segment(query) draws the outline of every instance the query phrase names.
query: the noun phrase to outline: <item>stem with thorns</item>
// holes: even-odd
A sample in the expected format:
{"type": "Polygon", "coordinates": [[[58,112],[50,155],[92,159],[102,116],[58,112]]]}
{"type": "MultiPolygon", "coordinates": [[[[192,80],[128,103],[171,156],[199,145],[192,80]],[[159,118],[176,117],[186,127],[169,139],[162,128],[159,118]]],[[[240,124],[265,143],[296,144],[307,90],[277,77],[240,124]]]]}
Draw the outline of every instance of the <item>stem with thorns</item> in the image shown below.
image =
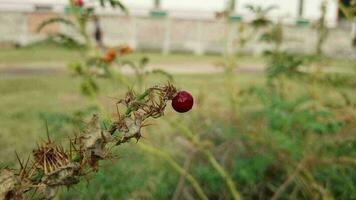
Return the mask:
{"type": "MultiPolygon", "coordinates": [[[[126,106],[126,111],[124,115],[119,115],[119,119],[111,124],[110,129],[101,129],[100,124],[99,117],[94,114],[89,124],[86,131],[70,140],[70,149],[68,153],[61,145],[51,140],[47,130],[48,140],[44,144],[38,145],[37,149],[33,150],[33,157],[32,166],[29,167],[29,158],[24,165],[19,156],[16,154],[21,167],[19,171],[7,168],[0,169],[0,199],[26,199],[26,194],[39,191],[39,195],[40,199],[52,199],[56,196],[58,189],[62,186],[70,187],[80,182],[80,177],[85,177],[89,171],[99,171],[99,161],[111,158],[111,149],[105,147],[109,144],[113,144],[117,146],[127,142],[134,138],[138,141],[141,137],[141,128],[145,126],[144,121],[150,117],[155,118],[161,117],[164,113],[167,101],[172,100],[177,91],[173,85],[168,84],[161,87],[157,86],[147,89],[143,94],[136,96],[133,91],[128,92],[125,98],[118,102],[126,106]],[[113,133],[120,132],[120,136],[113,133]]],[[[187,175],[188,180],[195,182],[193,178],[187,175]]],[[[179,165],[173,168],[180,169],[179,165]]],[[[201,196],[202,190],[197,193],[201,196]]],[[[192,186],[196,188],[196,182],[192,186]]]]}

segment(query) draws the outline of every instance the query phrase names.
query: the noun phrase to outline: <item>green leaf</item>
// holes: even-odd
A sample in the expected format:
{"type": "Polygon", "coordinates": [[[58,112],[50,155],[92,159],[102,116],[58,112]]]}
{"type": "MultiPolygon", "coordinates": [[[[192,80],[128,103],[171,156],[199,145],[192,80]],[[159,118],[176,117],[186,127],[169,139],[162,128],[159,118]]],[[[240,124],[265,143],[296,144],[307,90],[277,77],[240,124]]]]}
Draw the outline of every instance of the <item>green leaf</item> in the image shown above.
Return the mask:
{"type": "Polygon", "coordinates": [[[48,39],[62,46],[69,48],[82,48],[85,46],[75,39],[73,37],[66,34],[60,33],[54,33],[56,34],[51,34],[48,39]]]}
{"type": "Polygon", "coordinates": [[[104,8],[105,4],[104,0],[100,0],[100,4],[102,8],[103,6],[104,8]]]}
{"type": "Polygon", "coordinates": [[[139,65],[140,66],[138,67],[143,68],[148,64],[149,60],[149,58],[145,57],[144,57],[140,60],[139,65]]]}
{"type": "Polygon", "coordinates": [[[128,10],[124,4],[119,0],[100,0],[100,3],[101,7],[105,7],[105,3],[108,1],[111,7],[115,8],[118,7],[126,14],[128,14],[128,10]]]}
{"type": "Polygon", "coordinates": [[[83,75],[83,69],[81,63],[77,62],[73,63],[70,63],[68,66],[68,68],[76,72],[77,74],[82,75],[83,75]]]}
{"type": "Polygon", "coordinates": [[[121,10],[127,14],[128,14],[128,11],[125,5],[120,2],[122,1],[116,0],[110,0],[110,2],[112,6],[113,7],[114,7],[118,6],[121,10]]]}
{"type": "Polygon", "coordinates": [[[39,32],[44,28],[49,25],[57,23],[59,23],[75,28],[73,29],[77,29],[75,24],[71,21],[67,19],[60,17],[55,17],[44,21],[38,26],[36,31],[39,32]]]}
{"type": "Polygon", "coordinates": [[[131,68],[137,73],[140,71],[138,66],[136,66],[136,64],[132,61],[128,60],[124,60],[123,62],[122,60],[122,65],[127,65],[131,68]]]}
{"type": "Polygon", "coordinates": [[[154,69],[156,70],[152,70],[151,73],[156,74],[160,74],[168,78],[170,80],[168,81],[173,81],[173,76],[169,73],[163,70],[159,69],[154,69]]]}
{"type": "Polygon", "coordinates": [[[86,77],[83,81],[81,85],[81,89],[83,94],[89,96],[91,96],[92,97],[96,95],[99,89],[99,88],[95,81],[90,77],[86,77]]]}

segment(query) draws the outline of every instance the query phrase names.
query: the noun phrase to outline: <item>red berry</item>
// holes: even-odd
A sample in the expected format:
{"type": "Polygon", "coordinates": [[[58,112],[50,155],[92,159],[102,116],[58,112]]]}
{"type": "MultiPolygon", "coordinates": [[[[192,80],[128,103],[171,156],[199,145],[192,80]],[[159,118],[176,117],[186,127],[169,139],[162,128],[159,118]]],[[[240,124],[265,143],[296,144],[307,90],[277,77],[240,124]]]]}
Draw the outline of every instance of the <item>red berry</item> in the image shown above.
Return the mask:
{"type": "Polygon", "coordinates": [[[176,96],[172,99],[172,106],[176,112],[183,113],[188,111],[192,108],[193,104],[193,98],[191,94],[185,91],[179,91],[176,96]]]}
{"type": "Polygon", "coordinates": [[[82,7],[84,5],[84,1],[82,0],[75,0],[74,3],[74,5],[78,7],[82,7]]]}

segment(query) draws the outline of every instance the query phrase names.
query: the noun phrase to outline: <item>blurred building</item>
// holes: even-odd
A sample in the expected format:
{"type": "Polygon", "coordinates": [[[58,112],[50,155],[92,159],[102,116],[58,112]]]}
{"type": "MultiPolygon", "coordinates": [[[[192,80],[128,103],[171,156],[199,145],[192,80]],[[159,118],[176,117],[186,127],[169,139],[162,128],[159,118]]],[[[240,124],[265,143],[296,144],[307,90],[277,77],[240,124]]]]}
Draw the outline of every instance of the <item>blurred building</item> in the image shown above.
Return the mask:
{"type": "MultiPolygon", "coordinates": [[[[276,0],[235,0],[234,12],[244,20],[248,21],[251,17],[251,14],[245,5],[258,5],[265,7],[276,5],[277,9],[272,10],[269,15],[274,20],[283,18],[285,23],[293,23],[298,19],[303,19],[313,21],[317,20],[320,15],[320,8],[322,0],[290,0],[286,1],[276,0]]],[[[160,9],[167,12],[169,16],[174,17],[196,19],[212,19],[215,17],[215,13],[224,10],[229,0],[160,0],[160,9]]],[[[64,12],[67,4],[69,0],[0,0],[0,11],[11,11],[34,12],[39,11],[64,12]]],[[[121,0],[129,9],[133,15],[149,15],[151,10],[154,8],[154,0],[121,0]]],[[[327,0],[328,3],[326,19],[330,26],[334,26],[337,24],[338,16],[338,10],[336,0],[327,0]]],[[[86,0],[86,3],[90,5],[95,5],[96,0],[86,0]]],[[[109,8],[105,10],[100,10],[105,13],[111,13],[109,8]]]]}
{"type": "MultiPolygon", "coordinates": [[[[235,23],[232,33],[227,33],[226,24],[223,20],[216,18],[216,14],[225,11],[230,0],[122,0],[130,12],[130,16],[125,16],[122,12],[109,8],[101,8],[97,0],[85,0],[86,6],[94,6],[101,19],[101,23],[104,31],[104,43],[109,46],[121,43],[127,43],[137,48],[159,50],[165,52],[177,51],[192,52],[199,54],[206,53],[218,53],[223,51],[227,36],[233,46],[238,33],[235,23]]],[[[302,52],[312,52],[316,41],[316,34],[312,27],[321,14],[321,4],[323,0],[290,0],[286,1],[278,0],[235,0],[232,19],[237,22],[242,21],[248,22],[253,19],[253,14],[245,7],[250,4],[266,7],[273,5],[277,7],[267,14],[272,21],[280,21],[286,25],[286,36],[289,40],[285,45],[286,49],[302,52]]],[[[36,32],[37,26],[44,20],[54,16],[65,16],[68,0],[0,0],[0,42],[10,41],[22,44],[27,44],[45,37],[47,33],[69,31],[66,27],[59,25],[50,26],[40,34],[36,32]]],[[[326,44],[326,52],[332,55],[341,54],[354,54],[349,42],[350,34],[348,29],[336,29],[340,18],[337,2],[333,0],[327,0],[326,22],[329,27],[334,29],[330,35],[335,43],[326,44]]],[[[256,42],[247,47],[247,51],[255,53],[260,48],[256,42]]]]}

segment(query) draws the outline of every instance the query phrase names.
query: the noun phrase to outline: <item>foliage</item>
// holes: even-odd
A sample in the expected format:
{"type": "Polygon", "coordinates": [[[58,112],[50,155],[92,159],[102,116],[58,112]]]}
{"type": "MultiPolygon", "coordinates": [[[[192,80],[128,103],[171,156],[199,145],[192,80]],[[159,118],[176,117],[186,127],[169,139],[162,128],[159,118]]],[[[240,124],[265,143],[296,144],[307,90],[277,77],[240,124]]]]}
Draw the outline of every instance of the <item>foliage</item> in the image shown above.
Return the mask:
{"type": "Polygon", "coordinates": [[[314,58],[309,56],[291,54],[286,52],[283,52],[274,54],[270,52],[266,52],[266,53],[270,58],[270,60],[266,69],[266,73],[268,77],[272,79],[284,75],[291,77],[306,75],[306,72],[302,71],[302,67],[310,63],[314,58]]]}
{"type": "MultiPolygon", "coordinates": [[[[209,199],[352,199],[355,192],[355,152],[356,139],[354,134],[356,118],[354,89],[355,85],[354,74],[346,74],[323,71],[320,66],[324,58],[311,55],[299,55],[282,50],[284,39],[281,23],[262,22],[258,20],[257,27],[264,25],[266,31],[260,35],[261,41],[273,45],[266,50],[267,57],[266,72],[263,76],[255,74],[245,77],[235,74],[240,55],[224,56],[225,71],[224,75],[175,77],[175,83],[200,91],[197,103],[190,115],[180,116],[164,121],[157,120],[157,126],[147,127],[147,138],[137,145],[119,149],[117,154],[125,158],[104,162],[105,171],[100,171],[88,187],[83,183],[79,185],[79,192],[73,190],[59,194],[62,199],[93,198],[114,199],[168,199],[178,193],[178,198],[209,199]]],[[[154,82],[168,80],[171,76],[156,76],[147,69],[148,58],[142,58],[135,61],[122,54],[123,45],[113,51],[118,55],[114,60],[111,52],[92,54],[88,53],[84,59],[69,65],[82,79],[82,88],[88,95],[92,94],[94,106],[79,109],[68,114],[43,112],[41,117],[48,120],[51,128],[59,132],[65,132],[65,126],[69,124],[82,131],[86,126],[82,122],[90,112],[96,111],[108,116],[113,113],[105,113],[99,94],[107,95],[106,88],[113,87],[114,93],[127,85],[124,80],[133,79],[127,86],[138,86],[141,96],[129,91],[120,102],[127,110],[118,114],[120,117],[113,119],[117,128],[129,114],[133,121],[143,113],[150,113],[152,117],[162,116],[165,105],[158,102],[147,105],[151,97],[150,92],[141,92],[150,78],[154,82]],[[132,67],[134,76],[118,76],[113,70],[114,65],[132,67]],[[136,109],[141,109],[137,115],[130,115],[136,109]],[[121,81],[116,88],[112,82],[121,81]],[[107,82],[103,84],[101,78],[107,82]]],[[[101,121],[101,129],[112,130],[111,121],[107,119],[101,121]]],[[[114,136],[121,136],[118,141],[126,141],[125,136],[136,139],[138,134],[129,135],[116,132],[114,136]]],[[[17,89],[26,91],[27,83],[17,89]]],[[[28,110],[16,118],[35,111],[28,110]]],[[[260,7],[256,12],[267,13],[260,7]]],[[[51,89],[43,94],[50,93],[51,89]]]]}
{"type": "Polygon", "coordinates": [[[316,30],[317,30],[318,36],[318,38],[316,46],[316,53],[317,55],[321,55],[322,53],[322,47],[326,40],[328,36],[328,30],[325,19],[326,15],[327,7],[327,1],[323,0],[325,1],[322,1],[320,9],[321,13],[321,15],[317,23],[314,25],[316,30]]]}
{"type": "Polygon", "coordinates": [[[252,12],[255,16],[253,20],[251,22],[251,26],[257,29],[268,26],[269,25],[273,22],[267,18],[268,13],[277,8],[277,7],[273,5],[264,8],[264,7],[257,5],[250,5],[252,4],[246,6],[246,8],[252,12]]]}
{"type": "Polygon", "coordinates": [[[94,114],[91,120],[88,124],[85,130],[69,139],[69,150],[64,150],[63,146],[51,140],[47,123],[47,141],[43,143],[33,150],[32,158],[33,160],[30,164],[28,156],[27,162],[22,162],[18,155],[16,155],[21,168],[17,171],[9,168],[4,168],[0,170],[0,197],[3,199],[25,199],[28,194],[34,195],[39,190],[39,199],[53,199],[57,194],[59,187],[63,186],[70,187],[80,182],[81,177],[85,177],[88,173],[99,171],[99,161],[112,158],[111,151],[112,147],[121,145],[135,138],[138,142],[141,137],[141,128],[147,126],[144,121],[150,118],[158,118],[162,116],[168,100],[172,100],[177,91],[174,86],[170,85],[160,87],[156,86],[148,89],[143,93],[139,95],[135,95],[133,91],[127,92],[126,97],[120,100],[119,103],[125,106],[124,114],[120,114],[118,109],[119,119],[114,121],[106,128],[100,127],[100,120],[98,116],[94,114]]]}

